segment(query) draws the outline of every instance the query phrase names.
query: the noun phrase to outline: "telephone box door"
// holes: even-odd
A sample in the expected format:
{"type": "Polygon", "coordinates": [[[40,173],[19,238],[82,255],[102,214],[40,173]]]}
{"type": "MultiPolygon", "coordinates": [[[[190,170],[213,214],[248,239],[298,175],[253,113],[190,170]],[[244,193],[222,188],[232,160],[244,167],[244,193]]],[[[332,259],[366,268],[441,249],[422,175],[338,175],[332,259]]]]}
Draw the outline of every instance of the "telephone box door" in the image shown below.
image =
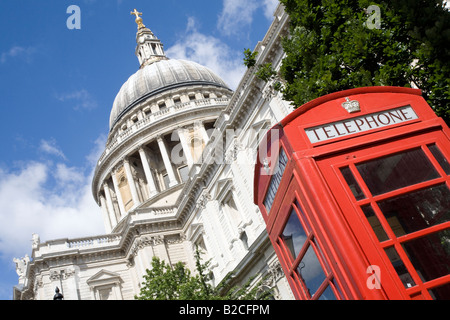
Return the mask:
{"type": "Polygon", "coordinates": [[[407,299],[450,299],[450,141],[440,130],[397,140],[393,142],[357,148],[317,160],[318,165],[341,211],[355,238],[369,262],[368,269],[377,275],[374,282],[367,282],[368,290],[384,290],[388,297],[399,292],[407,299]]]}

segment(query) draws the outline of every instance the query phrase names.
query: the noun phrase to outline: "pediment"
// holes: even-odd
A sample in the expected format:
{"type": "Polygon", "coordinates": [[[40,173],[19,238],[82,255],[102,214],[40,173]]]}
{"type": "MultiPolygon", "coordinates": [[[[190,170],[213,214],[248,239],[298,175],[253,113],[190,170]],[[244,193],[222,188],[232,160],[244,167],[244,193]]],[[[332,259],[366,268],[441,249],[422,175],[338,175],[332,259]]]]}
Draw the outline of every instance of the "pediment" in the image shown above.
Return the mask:
{"type": "Polygon", "coordinates": [[[219,200],[221,200],[226,192],[233,186],[233,181],[231,178],[228,178],[220,180],[216,183],[216,187],[215,192],[213,198],[219,200]]]}
{"type": "Polygon", "coordinates": [[[195,242],[195,238],[196,240],[204,231],[203,224],[201,223],[195,223],[191,224],[187,231],[187,235],[186,233],[187,239],[188,239],[193,242],[195,242]]]}
{"type": "Polygon", "coordinates": [[[103,284],[121,282],[121,278],[119,274],[109,271],[105,270],[101,270],[86,281],[88,284],[94,286],[99,284],[103,284]]]}

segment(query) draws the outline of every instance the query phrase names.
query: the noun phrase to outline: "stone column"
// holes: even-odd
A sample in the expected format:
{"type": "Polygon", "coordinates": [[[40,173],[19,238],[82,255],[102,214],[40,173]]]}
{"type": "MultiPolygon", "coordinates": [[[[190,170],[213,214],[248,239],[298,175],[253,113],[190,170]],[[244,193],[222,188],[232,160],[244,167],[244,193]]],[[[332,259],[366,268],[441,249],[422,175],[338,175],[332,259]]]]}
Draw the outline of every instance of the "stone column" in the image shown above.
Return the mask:
{"type": "Polygon", "coordinates": [[[178,183],[174,173],[167,149],[165,143],[165,142],[161,136],[158,136],[157,139],[163,161],[169,178],[169,187],[171,187],[177,185],[178,183]]]}
{"type": "Polygon", "coordinates": [[[195,127],[197,131],[198,130],[202,137],[206,145],[209,141],[210,140],[204,125],[203,122],[199,121],[195,123],[195,127]]]}
{"type": "Polygon", "coordinates": [[[106,201],[104,196],[102,195],[100,195],[100,199],[101,207],[102,214],[105,225],[106,233],[111,233],[112,229],[112,227],[109,215],[106,201]]]}
{"type": "Polygon", "coordinates": [[[150,197],[156,194],[157,192],[155,181],[154,181],[150,166],[149,165],[147,154],[143,146],[139,147],[139,152],[144,171],[146,178],[150,197]]]}
{"type": "Polygon", "coordinates": [[[121,215],[121,217],[124,217],[126,213],[126,211],[124,205],[124,204],[121,193],[120,192],[118,181],[117,182],[116,170],[113,170],[112,174],[112,179],[114,188],[118,202],[119,208],[121,215]]]}
{"type": "Polygon", "coordinates": [[[104,185],[104,191],[106,198],[106,202],[109,214],[110,220],[112,225],[117,225],[118,223],[115,213],[114,207],[112,199],[110,192],[110,189],[108,184],[105,180],[103,187],[104,185]]]}
{"type": "Polygon", "coordinates": [[[182,147],[189,169],[191,168],[194,162],[190,147],[189,147],[185,134],[185,129],[183,128],[178,128],[177,131],[182,147]]]}
{"type": "Polygon", "coordinates": [[[142,202],[140,202],[135,182],[132,173],[129,161],[126,157],[123,162],[124,164],[125,172],[127,177],[128,183],[129,188],[130,186],[130,190],[132,197],[133,203],[133,207],[139,206],[138,205],[142,202]]]}

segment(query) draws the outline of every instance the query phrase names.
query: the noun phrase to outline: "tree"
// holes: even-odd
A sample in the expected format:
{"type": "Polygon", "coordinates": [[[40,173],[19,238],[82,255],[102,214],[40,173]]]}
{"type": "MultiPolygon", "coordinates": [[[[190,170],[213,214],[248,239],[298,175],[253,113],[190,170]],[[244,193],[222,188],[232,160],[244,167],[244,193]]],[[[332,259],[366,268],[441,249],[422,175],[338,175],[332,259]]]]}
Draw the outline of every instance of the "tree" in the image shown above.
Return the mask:
{"type": "Polygon", "coordinates": [[[286,100],[292,101],[295,106],[299,106],[322,95],[346,89],[365,86],[396,86],[409,87],[413,84],[422,90],[424,97],[438,115],[450,124],[450,25],[450,12],[445,8],[441,0],[411,0],[379,1],[376,5],[380,13],[381,25],[370,24],[371,12],[365,10],[375,3],[368,0],[280,0],[290,17],[290,36],[283,40],[283,46],[286,56],[282,63],[280,73],[284,81],[283,95],[286,100]]]}
{"type": "Polygon", "coordinates": [[[272,295],[272,290],[267,290],[262,291],[260,285],[263,280],[253,285],[253,281],[255,277],[250,278],[243,286],[234,286],[230,287],[230,280],[234,277],[230,273],[215,289],[210,283],[208,278],[210,261],[202,262],[200,249],[196,248],[195,254],[197,274],[194,276],[188,268],[181,262],[179,262],[172,266],[168,264],[156,257],[153,257],[151,270],[147,269],[143,285],[139,295],[134,298],[138,300],[260,300],[269,299],[272,295]]]}

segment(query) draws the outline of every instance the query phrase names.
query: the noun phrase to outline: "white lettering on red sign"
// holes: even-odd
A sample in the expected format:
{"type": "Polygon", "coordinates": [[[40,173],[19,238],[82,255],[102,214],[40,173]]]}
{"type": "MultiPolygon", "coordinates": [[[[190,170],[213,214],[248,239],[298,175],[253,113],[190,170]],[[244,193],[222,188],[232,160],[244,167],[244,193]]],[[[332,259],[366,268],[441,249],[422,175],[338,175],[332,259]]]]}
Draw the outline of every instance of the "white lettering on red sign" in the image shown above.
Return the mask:
{"type": "Polygon", "coordinates": [[[376,129],[418,119],[417,115],[411,106],[403,107],[371,114],[349,119],[305,129],[305,131],[311,143],[317,143],[346,136],[376,129]]]}

